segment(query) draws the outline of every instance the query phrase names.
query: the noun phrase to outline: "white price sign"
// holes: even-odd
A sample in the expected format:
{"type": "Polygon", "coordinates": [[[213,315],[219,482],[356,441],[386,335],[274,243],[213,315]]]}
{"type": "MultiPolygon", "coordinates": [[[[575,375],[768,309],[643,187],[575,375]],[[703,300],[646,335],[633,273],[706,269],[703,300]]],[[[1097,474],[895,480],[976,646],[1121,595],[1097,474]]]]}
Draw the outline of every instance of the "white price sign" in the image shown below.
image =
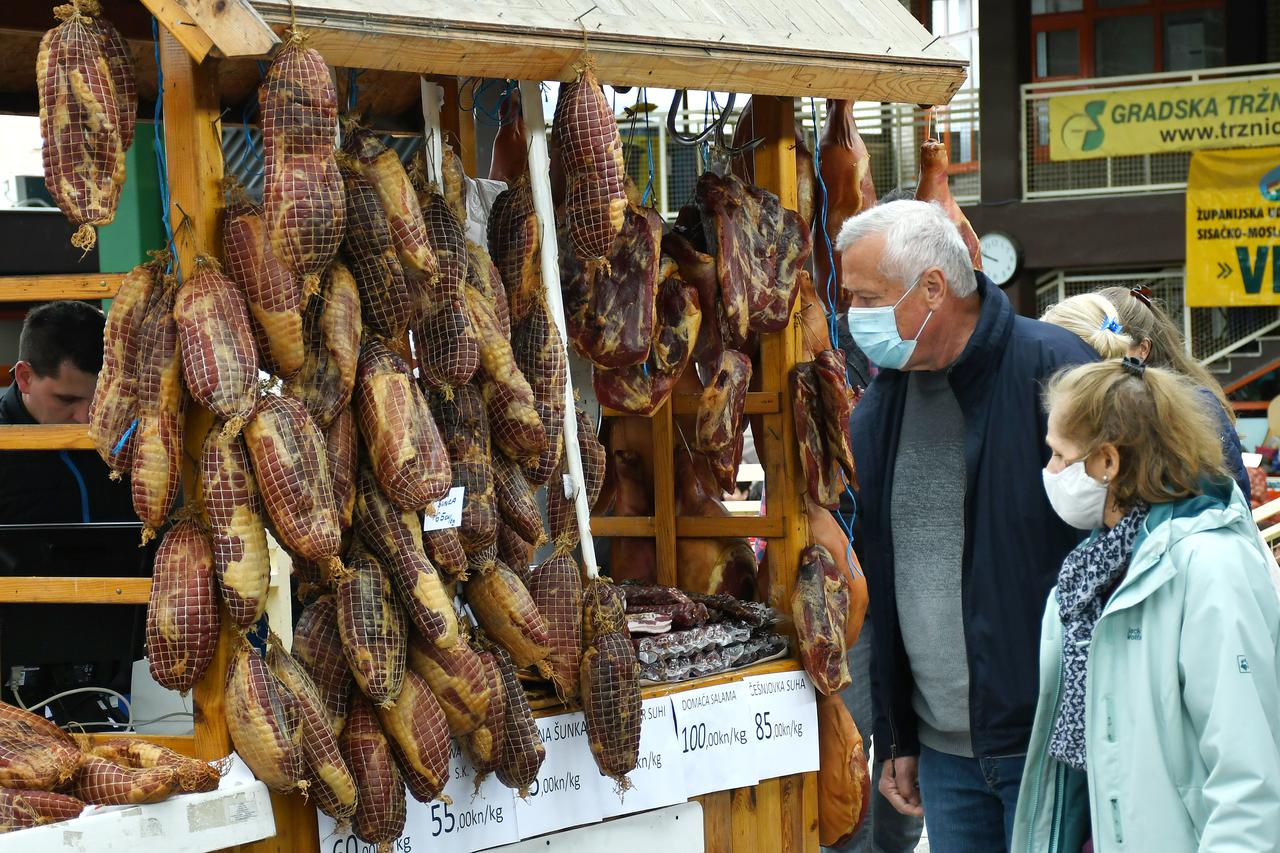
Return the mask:
{"type": "Polygon", "coordinates": [[[753,748],[752,721],[753,709],[744,683],[736,682],[704,688],[672,696],[677,727],[678,745],[683,762],[687,796],[692,797],[711,792],[756,785],[760,778],[753,748]]]}
{"type": "Polygon", "coordinates": [[[764,769],[769,778],[817,771],[819,764],[818,733],[816,695],[812,683],[804,671],[748,677],[744,682],[753,711],[751,734],[758,766],[764,769]]]}
{"type": "Polygon", "coordinates": [[[410,811],[425,810],[427,814],[430,850],[445,853],[466,853],[518,841],[520,836],[516,825],[514,794],[492,774],[483,781],[477,792],[475,783],[476,771],[455,740],[450,743],[450,778],[443,792],[453,803],[447,804],[439,800],[426,805],[410,802],[410,811]]]}
{"type": "Polygon", "coordinates": [[[584,715],[578,712],[542,718],[537,721],[546,752],[546,756],[535,782],[530,788],[527,800],[516,799],[516,815],[521,837],[528,838],[568,827],[597,822],[603,818],[602,802],[612,783],[600,775],[589,748],[584,715]]]}
{"type": "MultiPolygon", "coordinates": [[[[349,826],[344,832],[338,833],[334,819],[317,810],[320,853],[381,853],[379,845],[366,843],[357,838],[349,826]]],[[[428,835],[420,821],[415,820],[415,811],[413,807],[417,803],[405,790],[410,806],[404,831],[389,848],[394,853],[413,853],[429,848],[428,835]]]]}
{"type": "Polygon", "coordinates": [[[443,498],[434,502],[424,514],[423,531],[430,531],[461,527],[465,490],[464,486],[452,487],[448,494],[443,498]]]}
{"type": "Polygon", "coordinates": [[[628,774],[632,787],[621,798],[607,791],[604,801],[604,817],[612,817],[659,808],[686,801],[684,771],[672,700],[669,696],[644,700],[642,707],[642,724],[637,767],[628,774]]]}

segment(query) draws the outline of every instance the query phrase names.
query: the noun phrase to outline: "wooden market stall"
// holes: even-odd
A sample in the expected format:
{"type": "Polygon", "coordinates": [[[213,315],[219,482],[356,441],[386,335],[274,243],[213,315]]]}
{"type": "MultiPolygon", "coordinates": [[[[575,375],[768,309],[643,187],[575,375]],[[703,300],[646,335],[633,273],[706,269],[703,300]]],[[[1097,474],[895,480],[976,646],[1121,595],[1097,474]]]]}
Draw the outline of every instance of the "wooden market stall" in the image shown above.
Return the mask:
{"type": "MultiPolygon", "coordinates": [[[[792,99],[811,96],[932,105],[946,103],[965,80],[965,64],[944,42],[930,36],[896,0],[815,0],[801,5],[760,0],[528,0],[452,3],[436,0],[109,0],[106,17],[153,14],[159,22],[157,80],[161,80],[169,198],[179,270],[190,269],[197,253],[219,254],[223,167],[221,125],[228,87],[237,85],[234,69],[270,53],[287,25],[303,29],[331,67],[430,76],[447,82],[443,123],[461,143],[463,161],[474,174],[474,126],[458,106],[455,75],[539,81],[569,81],[588,52],[604,84],[731,91],[756,95],[754,129],[766,141],[755,153],[755,181],[794,210],[797,201],[792,99]]],[[[655,465],[655,510],[651,517],[595,518],[588,523],[594,536],[652,537],[656,542],[659,583],[676,585],[676,541],[682,537],[752,536],[768,540],[768,602],[786,612],[806,531],[787,375],[800,356],[800,331],[794,322],[785,331],[763,335],[757,387],[748,397],[746,412],[764,417],[763,461],[770,494],[767,517],[685,518],[676,516],[673,466],[655,465]]],[[[754,786],[704,795],[706,850],[817,851],[816,785],[813,773],[770,779],[754,786]]],[[[0,602],[147,603],[151,583],[148,579],[0,578],[0,602]]],[[[235,629],[226,619],[216,661],[195,691],[195,736],[161,739],[180,751],[213,760],[232,749],[222,711],[223,682],[235,629]]],[[[0,302],[111,298],[123,276],[98,274],[0,279],[0,302]]],[[[278,835],[247,850],[317,851],[315,811],[301,797],[273,797],[278,835]]],[[[90,448],[84,427],[0,427],[0,449],[90,448]]],[[[0,41],[20,44],[24,56],[51,20],[43,5],[0,12],[0,41]]],[[[696,397],[677,394],[652,416],[653,458],[671,461],[677,441],[673,417],[695,412],[696,397]]],[[[741,672],[646,691],[647,697],[741,679],[745,674],[800,668],[796,661],[781,661],[741,672]]],[[[195,459],[212,419],[209,413],[195,410],[188,415],[189,456],[195,459]]],[[[133,52],[144,61],[153,45],[143,40],[133,52]]],[[[554,270],[554,228],[549,228],[550,267],[554,270]]],[[[199,480],[187,473],[188,494],[199,480]]],[[[586,521],[585,499],[579,502],[580,520],[586,521]]],[[[134,27],[127,37],[150,36],[134,27]]]]}

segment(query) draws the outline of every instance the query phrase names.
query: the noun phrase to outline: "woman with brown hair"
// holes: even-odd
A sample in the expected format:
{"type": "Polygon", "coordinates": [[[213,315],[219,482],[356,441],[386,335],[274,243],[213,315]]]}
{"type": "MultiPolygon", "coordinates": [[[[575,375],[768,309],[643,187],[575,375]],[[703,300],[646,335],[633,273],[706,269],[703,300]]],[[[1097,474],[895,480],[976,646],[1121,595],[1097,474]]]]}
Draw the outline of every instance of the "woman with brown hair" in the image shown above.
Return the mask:
{"type": "Polygon", "coordinates": [[[1247,505],[1225,474],[1215,424],[1190,378],[1128,358],[1085,365],[1056,375],[1045,392],[1051,459],[1043,474],[1049,501],[1065,522],[1092,534],[1066,557],[1046,608],[1041,639],[1040,696],[1017,807],[1013,850],[1034,853],[1051,850],[1261,851],[1280,850],[1280,603],[1271,585],[1266,555],[1247,505]]]}
{"type": "Polygon", "coordinates": [[[1112,287],[1101,289],[1098,294],[1111,302],[1116,308],[1119,321],[1132,344],[1127,354],[1149,366],[1171,369],[1189,378],[1197,387],[1202,403],[1216,420],[1226,468],[1240,488],[1247,503],[1251,496],[1250,480],[1241,457],[1241,447],[1233,410],[1220,385],[1202,364],[1189,354],[1182,333],[1161,307],[1150,288],[1140,285],[1132,288],[1112,287]]]}

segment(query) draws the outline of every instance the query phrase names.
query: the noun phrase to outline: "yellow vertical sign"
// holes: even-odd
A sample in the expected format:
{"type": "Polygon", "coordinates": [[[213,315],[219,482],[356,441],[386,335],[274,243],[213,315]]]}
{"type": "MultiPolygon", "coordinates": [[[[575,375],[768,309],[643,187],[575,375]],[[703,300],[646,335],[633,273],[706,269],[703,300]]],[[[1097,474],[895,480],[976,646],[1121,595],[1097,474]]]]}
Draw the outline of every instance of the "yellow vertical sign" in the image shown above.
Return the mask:
{"type": "Polygon", "coordinates": [[[1186,195],[1186,304],[1195,307],[1280,305],[1280,147],[1199,151],[1192,155],[1186,195]]]}

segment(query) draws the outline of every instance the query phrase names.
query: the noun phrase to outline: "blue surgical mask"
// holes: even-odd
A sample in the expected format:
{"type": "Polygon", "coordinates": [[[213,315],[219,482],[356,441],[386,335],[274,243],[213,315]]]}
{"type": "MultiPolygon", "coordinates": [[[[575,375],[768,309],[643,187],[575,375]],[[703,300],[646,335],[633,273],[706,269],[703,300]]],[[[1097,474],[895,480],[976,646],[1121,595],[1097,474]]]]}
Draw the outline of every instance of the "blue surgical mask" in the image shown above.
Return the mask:
{"type": "Polygon", "coordinates": [[[903,340],[898,332],[896,320],[896,308],[919,283],[919,277],[894,305],[868,308],[849,308],[848,315],[850,332],[858,346],[872,362],[882,368],[901,369],[908,363],[915,350],[917,341],[932,315],[931,309],[912,340],[903,340]]]}

